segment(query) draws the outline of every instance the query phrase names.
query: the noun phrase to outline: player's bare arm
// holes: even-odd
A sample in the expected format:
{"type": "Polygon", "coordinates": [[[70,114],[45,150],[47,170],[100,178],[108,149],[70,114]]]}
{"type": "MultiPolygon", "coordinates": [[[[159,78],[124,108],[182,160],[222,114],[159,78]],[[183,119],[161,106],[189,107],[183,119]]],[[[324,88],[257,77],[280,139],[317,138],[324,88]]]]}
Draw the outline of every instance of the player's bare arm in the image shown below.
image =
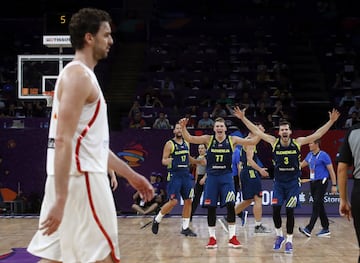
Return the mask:
{"type": "Polygon", "coordinates": [[[303,168],[309,165],[308,164],[306,161],[306,160],[302,160],[304,161],[301,161],[300,166],[300,168],[303,168]]]}
{"type": "Polygon", "coordinates": [[[162,160],[162,164],[165,166],[167,166],[171,164],[173,158],[170,157],[171,152],[173,145],[171,141],[167,141],[164,147],[163,151],[162,160]]]}
{"type": "Polygon", "coordinates": [[[144,201],[150,201],[153,199],[154,195],[154,189],[152,185],[150,184],[149,180],[134,170],[126,163],[115,155],[110,149],[109,151],[109,155],[108,166],[115,171],[118,175],[123,177],[127,179],[131,186],[139,192],[141,196],[144,201]]]}
{"type": "Polygon", "coordinates": [[[117,189],[118,185],[118,183],[115,171],[111,169],[109,169],[108,174],[109,176],[111,189],[114,191],[117,189]]]}
{"type": "Polygon", "coordinates": [[[206,161],[205,158],[198,159],[193,157],[189,155],[189,160],[190,164],[199,165],[206,165],[206,161]]]}
{"type": "Polygon", "coordinates": [[[188,121],[188,119],[186,118],[184,118],[180,120],[179,123],[182,129],[182,135],[185,140],[186,141],[190,143],[197,144],[203,144],[208,145],[209,141],[210,141],[210,137],[209,135],[193,136],[189,133],[186,126],[188,121]]]}
{"type": "Polygon", "coordinates": [[[205,166],[207,164],[206,159],[207,158],[204,158],[198,159],[191,156],[189,156],[189,158],[190,164],[201,165],[205,166]]]}
{"type": "Polygon", "coordinates": [[[253,156],[254,158],[254,153],[255,147],[251,145],[250,146],[246,146],[246,153],[247,161],[251,167],[258,171],[262,177],[269,177],[269,173],[267,172],[267,168],[261,167],[254,161],[253,156]]]}
{"type": "Polygon", "coordinates": [[[340,114],[339,110],[333,109],[329,113],[329,120],[322,126],[318,129],[312,134],[308,136],[304,137],[300,137],[296,138],[297,143],[301,146],[302,145],[307,144],[321,138],[332,126],[337,120],[339,118],[340,114]]]}
{"type": "Polygon", "coordinates": [[[274,136],[267,134],[262,131],[245,116],[245,109],[241,110],[237,105],[235,108],[234,106],[234,115],[241,120],[250,131],[257,136],[258,136],[265,141],[271,144],[272,145],[274,144],[276,139],[274,136]]]}
{"type": "Polygon", "coordinates": [[[257,136],[252,137],[254,138],[248,139],[242,138],[238,136],[231,136],[232,141],[234,144],[235,145],[240,145],[244,146],[251,145],[256,145],[259,141],[259,137],[257,136]]]}

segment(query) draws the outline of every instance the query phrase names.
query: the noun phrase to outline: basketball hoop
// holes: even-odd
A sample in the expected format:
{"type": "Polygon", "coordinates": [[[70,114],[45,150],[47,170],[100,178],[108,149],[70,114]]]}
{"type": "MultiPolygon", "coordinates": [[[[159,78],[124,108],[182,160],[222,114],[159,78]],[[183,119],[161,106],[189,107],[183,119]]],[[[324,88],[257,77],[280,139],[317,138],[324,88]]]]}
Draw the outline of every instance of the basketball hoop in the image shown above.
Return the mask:
{"type": "Polygon", "coordinates": [[[46,107],[49,108],[51,108],[53,103],[54,90],[50,91],[45,91],[44,90],[43,95],[45,98],[47,103],[46,107]]]}

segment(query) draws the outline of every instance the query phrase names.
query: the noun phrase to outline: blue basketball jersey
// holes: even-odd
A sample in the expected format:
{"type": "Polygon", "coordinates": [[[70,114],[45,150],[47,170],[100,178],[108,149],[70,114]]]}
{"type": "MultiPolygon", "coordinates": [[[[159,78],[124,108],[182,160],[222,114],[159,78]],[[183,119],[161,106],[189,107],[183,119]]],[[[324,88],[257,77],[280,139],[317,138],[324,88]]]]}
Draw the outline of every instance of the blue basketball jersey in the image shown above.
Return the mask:
{"type": "Polygon", "coordinates": [[[299,178],[301,176],[300,163],[301,154],[300,147],[293,139],[290,139],[290,143],[289,146],[282,146],[280,142],[280,138],[277,138],[273,146],[273,151],[274,173],[274,179],[276,180],[285,182],[299,178]]]}
{"type": "Polygon", "coordinates": [[[207,158],[207,173],[210,174],[217,175],[228,174],[228,173],[232,174],[232,165],[233,145],[231,137],[227,136],[222,142],[217,141],[215,137],[211,135],[210,143],[208,147],[206,158],[207,158]]]}
{"type": "Polygon", "coordinates": [[[171,141],[173,146],[171,152],[170,156],[172,159],[171,165],[170,163],[167,168],[169,172],[178,172],[182,171],[185,172],[189,172],[189,146],[188,144],[184,139],[181,144],[178,143],[173,139],[169,141],[171,141]]]}

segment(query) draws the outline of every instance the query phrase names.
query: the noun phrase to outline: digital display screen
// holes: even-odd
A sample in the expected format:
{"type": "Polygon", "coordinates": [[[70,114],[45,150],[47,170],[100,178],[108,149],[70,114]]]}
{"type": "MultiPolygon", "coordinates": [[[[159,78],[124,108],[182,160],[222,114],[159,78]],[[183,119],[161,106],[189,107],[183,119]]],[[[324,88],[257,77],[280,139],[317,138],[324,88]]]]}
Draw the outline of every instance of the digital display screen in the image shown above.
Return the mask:
{"type": "Polygon", "coordinates": [[[68,34],[68,25],[72,15],[73,14],[65,12],[62,12],[58,13],[46,14],[45,21],[45,34],[55,34],[59,35],[64,34],[68,34]]]}

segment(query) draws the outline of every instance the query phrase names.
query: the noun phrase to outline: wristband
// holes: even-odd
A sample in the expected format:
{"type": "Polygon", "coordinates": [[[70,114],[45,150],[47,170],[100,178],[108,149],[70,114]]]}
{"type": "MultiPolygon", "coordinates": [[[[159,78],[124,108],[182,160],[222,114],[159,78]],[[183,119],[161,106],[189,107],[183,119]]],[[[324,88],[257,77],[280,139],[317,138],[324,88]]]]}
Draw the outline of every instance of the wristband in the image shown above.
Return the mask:
{"type": "Polygon", "coordinates": [[[335,184],[333,184],[331,185],[336,187],[338,185],[335,184]]]}

